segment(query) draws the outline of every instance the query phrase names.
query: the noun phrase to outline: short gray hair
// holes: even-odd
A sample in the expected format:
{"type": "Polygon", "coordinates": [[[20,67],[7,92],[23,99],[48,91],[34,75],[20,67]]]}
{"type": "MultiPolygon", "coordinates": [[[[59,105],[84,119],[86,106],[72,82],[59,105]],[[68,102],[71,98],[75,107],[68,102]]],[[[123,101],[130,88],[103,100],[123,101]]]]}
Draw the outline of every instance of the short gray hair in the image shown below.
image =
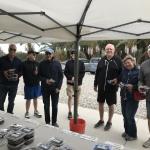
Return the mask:
{"type": "Polygon", "coordinates": [[[135,65],[136,61],[134,57],[130,55],[126,55],[123,59],[123,63],[127,62],[125,61],[129,59],[134,62],[135,65]]]}

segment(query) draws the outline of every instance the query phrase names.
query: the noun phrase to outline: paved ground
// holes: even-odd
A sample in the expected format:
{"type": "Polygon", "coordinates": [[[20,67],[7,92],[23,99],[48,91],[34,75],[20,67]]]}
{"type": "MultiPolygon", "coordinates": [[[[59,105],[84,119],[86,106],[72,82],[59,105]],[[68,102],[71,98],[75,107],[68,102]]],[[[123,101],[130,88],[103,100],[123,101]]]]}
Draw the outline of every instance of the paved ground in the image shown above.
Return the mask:
{"type": "MultiPolygon", "coordinates": [[[[96,142],[104,142],[108,141],[119,144],[123,145],[126,148],[123,150],[142,150],[146,149],[142,147],[142,145],[144,142],[144,141],[148,139],[149,135],[147,124],[147,120],[140,118],[136,118],[137,127],[138,135],[138,140],[129,142],[126,142],[121,136],[122,132],[124,131],[123,126],[123,122],[122,115],[120,115],[116,113],[113,118],[113,124],[111,130],[107,132],[106,130],[105,132],[103,127],[97,129],[93,128],[93,127],[95,123],[98,119],[98,111],[92,109],[80,107],[79,106],[80,118],[83,118],[86,122],[86,129],[85,134],[86,134],[92,137],[98,138],[98,141],[96,142]]],[[[65,104],[59,103],[58,108],[58,124],[60,125],[60,129],[69,129],[69,122],[67,118],[67,105],[65,104]]],[[[17,95],[15,103],[15,107],[14,111],[15,115],[16,115],[23,119],[24,117],[25,110],[25,106],[23,102],[23,96],[17,95]]],[[[44,124],[43,104],[41,99],[39,99],[39,111],[42,113],[43,117],[39,119],[35,118],[33,115],[33,107],[32,105],[30,111],[31,119],[26,119],[38,125],[44,125],[45,123],[44,124]]],[[[105,112],[104,117],[105,123],[106,123],[108,115],[107,112],[105,112]]],[[[5,103],[6,105],[8,104],[6,103],[5,103]]]]}
{"type": "MultiPolygon", "coordinates": [[[[96,101],[97,97],[97,93],[96,92],[95,93],[93,89],[94,75],[90,74],[91,73],[86,73],[86,74],[83,81],[82,91],[80,101],[80,106],[87,108],[97,109],[97,105],[98,106],[96,101]]],[[[63,83],[60,95],[60,102],[63,103],[67,103],[66,88],[66,78],[64,77],[63,83]]],[[[146,114],[145,101],[141,101],[139,105],[139,108],[137,113],[137,117],[144,118],[146,117],[146,114]]],[[[24,87],[22,79],[21,79],[19,84],[18,93],[19,95],[23,95],[24,94],[23,89],[24,87]]],[[[119,91],[118,94],[118,101],[116,107],[115,112],[120,114],[121,113],[120,106],[120,100],[119,91]]],[[[107,105],[106,107],[105,105],[106,109],[104,110],[107,110],[107,105]]]]}

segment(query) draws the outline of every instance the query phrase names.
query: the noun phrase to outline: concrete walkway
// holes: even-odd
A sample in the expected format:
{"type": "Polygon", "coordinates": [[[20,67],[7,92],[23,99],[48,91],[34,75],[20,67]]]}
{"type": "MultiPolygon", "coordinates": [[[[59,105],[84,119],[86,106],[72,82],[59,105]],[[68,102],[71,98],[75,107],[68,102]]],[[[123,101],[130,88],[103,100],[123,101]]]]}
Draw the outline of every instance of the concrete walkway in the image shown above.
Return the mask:
{"type": "MultiPolygon", "coordinates": [[[[96,122],[98,121],[99,117],[98,111],[91,109],[90,109],[79,107],[79,114],[81,119],[82,117],[85,121],[86,119],[86,132],[85,134],[92,136],[97,137],[101,142],[108,141],[116,143],[123,145],[129,150],[142,150],[146,149],[142,147],[143,142],[149,138],[148,126],[147,125],[147,120],[141,119],[135,119],[137,120],[138,136],[138,140],[129,142],[126,142],[121,136],[122,132],[124,131],[123,128],[123,120],[121,115],[115,114],[113,119],[113,123],[112,127],[110,131],[104,131],[103,127],[98,129],[94,129],[93,127],[96,122]]],[[[66,104],[59,103],[58,123],[62,129],[69,129],[69,122],[67,118],[68,109],[66,104]]],[[[25,101],[23,97],[24,96],[17,95],[15,103],[15,107],[14,111],[15,115],[19,116],[20,118],[24,118],[25,108],[25,101]]],[[[33,121],[37,121],[41,124],[46,124],[44,123],[43,104],[41,99],[39,99],[39,111],[42,113],[43,117],[43,118],[39,119],[35,118],[33,115],[33,107],[31,104],[31,108],[30,112],[31,114],[31,118],[33,121]]],[[[106,111],[105,114],[105,122],[107,121],[108,115],[106,111]]]]}

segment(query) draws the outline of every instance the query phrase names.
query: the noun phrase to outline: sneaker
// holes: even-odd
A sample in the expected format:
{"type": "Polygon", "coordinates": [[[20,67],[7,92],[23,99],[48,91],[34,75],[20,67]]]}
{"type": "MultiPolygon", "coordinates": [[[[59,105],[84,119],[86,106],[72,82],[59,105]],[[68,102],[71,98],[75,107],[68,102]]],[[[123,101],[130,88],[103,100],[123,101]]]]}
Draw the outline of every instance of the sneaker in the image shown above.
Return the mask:
{"type": "Polygon", "coordinates": [[[25,114],[25,118],[30,119],[30,117],[29,112],[26,112],[25,114]]]}
{"type": "Polygon", "coordinates": [[[43,116],[37,111],[35,111],[34,114],[35,117],[40,118],[43,116]]]}
{"type": "Polygon", "coordinates": [[[72,112],[68,112],[68,119],[70,120],[72,117],[72,112]]]}
{"type": "Polygon", "coordinates": [[[145,143],[144,141],[143,147],[148,148],[150,148],[150,137],[145,143]]]}
{"type": "Polygon", "coordinates": [[[107,123],[104,128],[105,131],[107,131],[111,128],[112,124],[111,122],[107,122],[107,123]]]}
{"type": "Polygon", "coordinates": [[[100,120],[94,125],[94,128],[98,128],[104,125],[104,121],[100,120]]]}
{"type": "Polygon", "coordinates": [[[57,127],[58,127],[60,126],[56,123],[52,123],[52,126],[57,127]]]}
{"type": "Polygon", "coordinates": [[[124,138],[126,138],[127,134],[127,133],[124,132],[124,134],[123,132],[121,136],[124,138]]]}
{"type": "Polygon", "coordinates": [[[127,135],[126,135],[125,139],[127,140],[125,141],[132,141],[137,140],[137,137],[131,137],[127,135]]]}

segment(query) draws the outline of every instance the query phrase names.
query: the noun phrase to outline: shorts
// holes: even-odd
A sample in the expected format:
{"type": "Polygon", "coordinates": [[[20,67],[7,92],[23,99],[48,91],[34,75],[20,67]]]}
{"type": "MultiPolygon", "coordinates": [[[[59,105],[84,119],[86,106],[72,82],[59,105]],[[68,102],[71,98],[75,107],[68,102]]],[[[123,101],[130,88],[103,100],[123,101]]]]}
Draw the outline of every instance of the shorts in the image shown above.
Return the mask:
{"type": "Polygon", "coordinates": [[[105,100],[109,107],[110,106],[114,104],[116,104],[117,100],[117,96],[116,91],[112,91],[114,92],[102,92],[104,93],[100,92],[102,93],[98,92],[98,98],[97,99],[98,103],[105,103],[105,100]]]}
{"type": "Polygon", "coordinates": [[[150,119],[150,99],[148,100],[146,100],[146,104],[147,114],[147,118],[150,119]]]}
{"type": "Polygon", "coordinates": [[[41,97],[41,86],[39,85],[35,86],[25,86],[24,89],[24,93],[25,97],[23,97],[27,100],[35,99],[39,97],[40,95],[41,97]]]}
{"type": "MultiPolygon", "coordinates": [[[[72,85],[67,84],[66,93],[67,91],[67,96],[71,97],[74,96],[74,86],[72,85]]],[[[81,92],[81,86],[78,86],[78,98],[80,96],[81,92]]]]}

